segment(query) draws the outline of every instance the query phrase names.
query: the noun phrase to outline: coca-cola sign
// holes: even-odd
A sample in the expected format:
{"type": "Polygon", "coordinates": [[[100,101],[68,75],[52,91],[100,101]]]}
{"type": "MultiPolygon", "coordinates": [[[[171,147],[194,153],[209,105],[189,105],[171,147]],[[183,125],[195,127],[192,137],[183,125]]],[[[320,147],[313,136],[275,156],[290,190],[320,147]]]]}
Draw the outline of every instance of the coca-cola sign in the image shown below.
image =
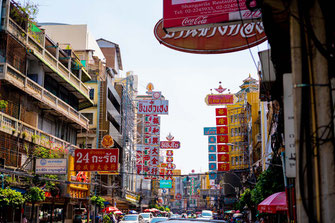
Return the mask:
{"type": "MultiPolygon", "coordinates": [[[[163,8],[164,28],[168,31],[174,31],[190,29],[207,27],[212,26],[219,24],[230,22],[238,21],[242,19],[245,20],[250,20],[260,18],[262,13],[258,10],[252,12],[247,9],[246,2],[245,0],[236,1],[228,0],[164,0],[163,8]]],[[[255,6],[255,1],[251,1],[251,6],[255,6]]]]}
{"type": "Polygon", "coordinates": [[[160,144],[160,148],[163,149],[179,149],[180,147],[180,142],[178,141],[161,141],[160,144]]]}
{"type": "Polygon", "coordinates": [[[162,19],[155,25],[154,33],[157,40],[162,44],[172,49],[184,52],[200,54],[214,54],[234,52],[246,49],[257,45],[265,41],[267,38],[265,34],[263,24],[261,21],[245,22],[244,23],[238,22],[216,27],[206,28],[202,28],[184,31],[170,32],[166,33],[163,29],[162,19]]]}
{"type": "Polygon", "coordinates": [[[138,114],[151,114],[155,115],[160,114],[168,114],[168,110],[169,106],[168,104],[168,100],[139,100],[138,103],[138,114]]]}

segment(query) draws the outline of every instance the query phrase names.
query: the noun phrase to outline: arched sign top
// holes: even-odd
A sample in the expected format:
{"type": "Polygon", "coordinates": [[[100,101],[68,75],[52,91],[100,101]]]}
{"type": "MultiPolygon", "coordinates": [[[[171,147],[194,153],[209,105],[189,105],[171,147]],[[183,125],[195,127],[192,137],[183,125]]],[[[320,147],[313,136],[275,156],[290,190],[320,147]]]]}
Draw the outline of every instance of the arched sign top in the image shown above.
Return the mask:
{"type": "Polygon", "coordinates": [[[162,44],[172,49],[184,52],[199,54],[216,54],[234,52],[246,49],[257,45],[265,41],[267,38],[264,31],[263,23],[260,21],[246,22],[242,24],[241,22],[230,23],[226,25],[214,27],[180,31],[166,33],[163,29],[163,20],[160,20],[156,25],[154,29],[154,33],[157,40],[162,44]]]}

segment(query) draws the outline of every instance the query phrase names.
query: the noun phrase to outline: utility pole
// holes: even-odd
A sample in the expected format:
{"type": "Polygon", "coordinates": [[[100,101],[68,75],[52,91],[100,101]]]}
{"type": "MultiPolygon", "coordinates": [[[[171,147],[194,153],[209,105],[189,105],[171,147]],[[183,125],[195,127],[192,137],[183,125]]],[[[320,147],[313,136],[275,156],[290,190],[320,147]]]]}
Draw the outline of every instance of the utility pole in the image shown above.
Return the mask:
{"type": "Polygon", "coordinates": [[[290,11],[293,16],[290,17],[291,52],[293,88],[295,129],[297,170],[296,183],[297,222],[329,222],[333,222],[335,218],[335,213],[333,209],[335,205],[335,180],[334,157],[334,149],[333,140],[334,134],[332,113],[333,111],[331,93],[330,89],[331,85],[328,73],[328,62],[324,55],[320,54],[320,47],[326,46],[326,34],[324,18],[319,5],[320,1],[313,1],[314,5],[309,8],[303,1],[297,0],[293,0],[290,6],[290,11]],[[320,137],[328,137],[322,134],[325,132],[332,136],[328,138],[322,138],[323,143],[319,143],[320,137]],[[315,38],[312,38],[311,32],[315,33],[315,38]],[[316,47],[316,38],[320,45],[316,47]],[[307,175],[304,170],[307,165],[311,166],[306,168],[307,175]],[[306,13],[308,13],[308,20],[306,20],[306,13]],[[306,102],[306,97],[311,100],[306,102]],[[307,137],[313,137],[314,141],[307,137]]]}

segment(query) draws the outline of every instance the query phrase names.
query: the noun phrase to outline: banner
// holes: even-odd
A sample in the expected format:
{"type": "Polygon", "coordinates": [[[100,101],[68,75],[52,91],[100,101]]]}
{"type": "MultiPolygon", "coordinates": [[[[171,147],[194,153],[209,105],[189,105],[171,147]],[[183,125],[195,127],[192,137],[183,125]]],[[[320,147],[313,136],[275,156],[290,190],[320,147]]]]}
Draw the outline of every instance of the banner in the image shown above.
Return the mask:
{"type": "Polygon", "coordinates": [[[228,125],[228,118],[226,117],[218,117],[220,118],[216,118],[216,124],[217,126],[222,125],[228,125]]]}
{"type": "Polygon", "coordinates": [[[228,143],[228,136],[226,135],[218,135],[217,138],[217,143],[228,143]]]}
{"type": "Polygon", "coordinates": [[[169,105],[168,104],[168,100],[139,100],[138,103],[138,114],[153,114],[151,115],[158,114],[168,114],[169,105]]]}
{"type": "Polygon", "coordinates": [[[218,163],[218,171],[229,171],[230,169],[229,163],[218,163]]]}
{"type": "Polygon", "coordinates": [[[229,153],[229,146],[227,145],[218,144],[217,147],[217,152],[220,153],[229,153]]]}
{"type": "Polygon", "coordinates": [[[224,134],[228,134],[228,127],[226,126],[218,126],[217,129],[217,134],[220,135],[224,134]]]}
{"type": "Polygon", "coordinates": [[[118,163],[119,149],[76,149],[75,152],[75,157],[74,170],[77,171],[118,171],[118,163]]]}
{"type": "Polygon", "coordinates": [[[229,156],[229,154],[218,154],[218,162],[229,162],[230,161],[229,156]]]}

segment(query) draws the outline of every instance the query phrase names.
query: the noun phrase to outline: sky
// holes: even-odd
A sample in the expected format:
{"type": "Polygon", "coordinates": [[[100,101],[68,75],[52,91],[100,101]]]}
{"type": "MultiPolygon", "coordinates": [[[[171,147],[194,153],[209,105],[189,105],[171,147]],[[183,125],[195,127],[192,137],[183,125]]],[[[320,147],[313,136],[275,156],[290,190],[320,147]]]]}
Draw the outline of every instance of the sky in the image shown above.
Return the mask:
{"type": "Polygon", "coordinates": [[[163,0],[75,0],[33,0],[29,1],[39,5],[38,22],[53,22],[71,24],[87,24],[90,31],[96,39],[103,38],[119,44],[121,52],[124,73],[131,70],[139,77],[139,94],[144,94],[146,85],[151,82],[156,90],[161,92],[169,102],[169,115],[161,117],[161,141],[171,132],[175,139],[181,142],[181,148],[174,153],[174,159],[177,169],[181,169],[183,174],[189,173],[193,170],[200,172],[208,171],[208,137],[203,135],[203,127],[215,127],[215,108],[207,106],[204,101],[205,96],[210,93],[210,89],[217,88],[221,80],[223,87],[229,88],[233,94],[238,91],[243,79],[247,78],[249,74],[258,80],[256,67],[252,59],[251,53],[257,63],[259,61],[257,52],[269,48],[266,43],[248,50],[225,54],[207,55],[192,54],[175,51],[159,44],[153,33],[154,26],[163,17],[163,0]]]}

